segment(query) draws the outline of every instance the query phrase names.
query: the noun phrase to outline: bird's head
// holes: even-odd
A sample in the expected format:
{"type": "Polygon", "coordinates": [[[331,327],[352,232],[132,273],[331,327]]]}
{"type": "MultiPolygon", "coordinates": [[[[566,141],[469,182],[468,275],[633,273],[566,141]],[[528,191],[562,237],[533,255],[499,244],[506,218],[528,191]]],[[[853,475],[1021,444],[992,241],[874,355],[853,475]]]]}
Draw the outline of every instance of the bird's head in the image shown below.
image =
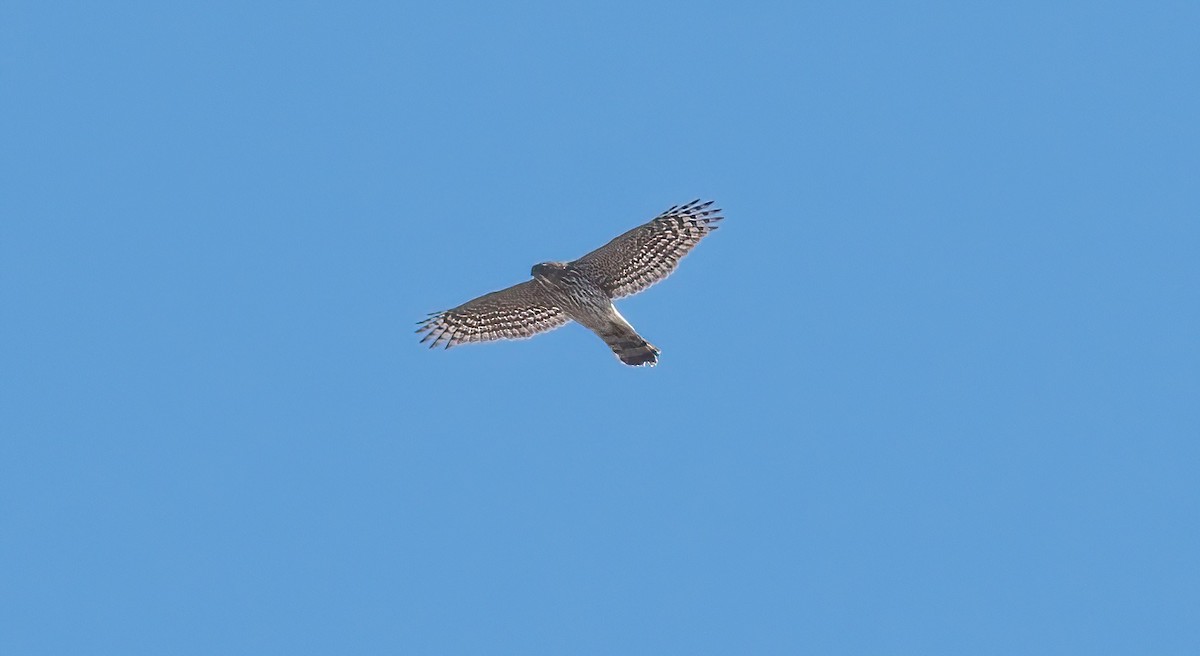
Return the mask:
{"type": "Polygon", "coordinates": [[[556,278],[566,266],[563,262],[545,262],[534,265],[531,270],[531,275],[535,278],[556,278]]]}

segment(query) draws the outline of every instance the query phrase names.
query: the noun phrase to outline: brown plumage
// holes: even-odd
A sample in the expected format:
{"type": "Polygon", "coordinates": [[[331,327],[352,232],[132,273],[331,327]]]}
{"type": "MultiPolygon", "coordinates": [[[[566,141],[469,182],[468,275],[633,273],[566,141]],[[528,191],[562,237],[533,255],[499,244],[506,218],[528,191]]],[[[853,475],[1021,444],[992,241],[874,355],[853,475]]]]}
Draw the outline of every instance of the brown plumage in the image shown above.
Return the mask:
{"type": "Polygon", "coordinates": [[[572,262],[546,262],[532,267],[533,279],[477,298],[455,308],[434,314],[420,323],[417,333],[424,333],[422,343],[429,341],[431,348],[441,344],[447,348],[464,343],[529,337],[559,327],[573,320],[592,330],[605,341],[621,361],[632,366],[655,365],[660,351],[640,336],[613,306],[612,300],[637,293],[669,276],[684,256],[723,219],[718,209],[709,209],[713,202],[693,202],[669,209],[650,221],[623,234],[601,247],[572,262]]]}

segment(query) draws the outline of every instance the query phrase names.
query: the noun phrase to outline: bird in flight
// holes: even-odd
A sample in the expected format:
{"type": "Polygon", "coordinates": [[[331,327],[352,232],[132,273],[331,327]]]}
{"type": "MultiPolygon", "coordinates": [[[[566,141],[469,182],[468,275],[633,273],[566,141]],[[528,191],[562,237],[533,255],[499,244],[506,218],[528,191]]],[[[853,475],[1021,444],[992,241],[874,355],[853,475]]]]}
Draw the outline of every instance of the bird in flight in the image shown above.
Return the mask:
{"type": "Polygon", "coordinates": [[[420,323],[416,333],[424,333],[421,343],[430,342],[430,349],[442,344],[446,348],[466,343],[525,338],[560,327],[573,320],[597,334],[623,363],[634,366],[655,366],[660,350],[641,337],[613,305],[613,300],[640,292],[670,275],[684,256],[724,218],[719,209],[709,209],[712,203],[697,200],[669,209],[650,221],[619,236],[603,246],[573,261],[539,263],[531,268],[532,279],[508,288],[481,296],[452,309],[434,313],[420,323]]]}

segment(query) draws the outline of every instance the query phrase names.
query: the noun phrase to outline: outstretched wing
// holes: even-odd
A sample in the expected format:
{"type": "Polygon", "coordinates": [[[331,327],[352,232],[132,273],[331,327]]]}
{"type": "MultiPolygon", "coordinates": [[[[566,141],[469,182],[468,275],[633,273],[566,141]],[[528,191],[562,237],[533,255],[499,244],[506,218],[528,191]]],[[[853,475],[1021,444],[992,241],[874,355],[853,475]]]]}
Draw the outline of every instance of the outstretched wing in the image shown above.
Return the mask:
{"type": "Polygon", "coordinates": [[[434,314],[418,324],[417,333],[425,333],[421,343],[431,340],[430,349],[442,344],[447,348],[463,343],[525,338],[565,325],[570,319],[546,296],[537,280],[530,280],[514,286],[479,297],[455,308],[434,314]]]}
{"type": "Polygon", "coordinates": [[[664,279],[676,268],[679,262],[702,238],[717,228],[716,222],[723,219],[719,209],[707,209],[712,205],[712,201],[702,203],[698,200],[679,206],[673,207],[647,223],[623,234],[572,263],[585,271],[614,299],[634,294],[664,279]]]}

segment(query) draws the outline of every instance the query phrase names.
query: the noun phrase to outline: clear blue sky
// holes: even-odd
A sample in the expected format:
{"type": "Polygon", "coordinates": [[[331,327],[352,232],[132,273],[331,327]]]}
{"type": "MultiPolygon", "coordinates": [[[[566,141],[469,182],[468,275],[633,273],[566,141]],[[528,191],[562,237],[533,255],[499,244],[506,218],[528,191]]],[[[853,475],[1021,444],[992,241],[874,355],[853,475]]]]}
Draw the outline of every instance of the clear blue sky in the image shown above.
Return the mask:
{"type": "Polygon", "coordinates": [[[973,3],[601,4],[6,2],[0,9],[0,340],[0,654],[1200,654],[1200,10],[1195,3],[973,3]],[[674,203],[713,197],[729,217],[665,282],[619,308],[664,355],[657,369],[623,368],[595,337],[576,325],[527,341],[431,352],[418,346],[413,324],[425,314],[526,279],[533,262],[577,257],[674,203]]]}

